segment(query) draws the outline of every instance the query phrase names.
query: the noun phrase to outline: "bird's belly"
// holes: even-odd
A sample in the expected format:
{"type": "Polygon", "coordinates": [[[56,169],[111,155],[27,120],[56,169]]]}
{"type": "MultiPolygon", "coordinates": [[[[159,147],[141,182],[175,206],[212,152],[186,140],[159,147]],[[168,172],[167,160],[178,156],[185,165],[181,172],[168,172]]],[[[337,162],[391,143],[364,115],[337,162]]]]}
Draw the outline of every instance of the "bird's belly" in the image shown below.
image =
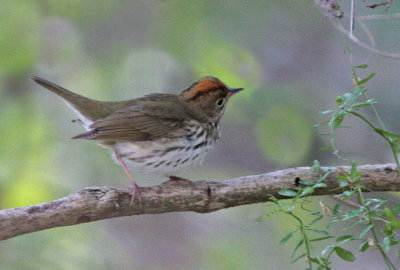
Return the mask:
{"type": "Polygon", "coordinates": [[[175,140],[160,139],[155,141],[135,142],[116,142],[114,147],[130,170],[144,174],[167,176],[175,175],[177,173],[183,170],[200,164],[207,153],[214,145],[214,140],[190,141],[185,139],[175,140]]]}

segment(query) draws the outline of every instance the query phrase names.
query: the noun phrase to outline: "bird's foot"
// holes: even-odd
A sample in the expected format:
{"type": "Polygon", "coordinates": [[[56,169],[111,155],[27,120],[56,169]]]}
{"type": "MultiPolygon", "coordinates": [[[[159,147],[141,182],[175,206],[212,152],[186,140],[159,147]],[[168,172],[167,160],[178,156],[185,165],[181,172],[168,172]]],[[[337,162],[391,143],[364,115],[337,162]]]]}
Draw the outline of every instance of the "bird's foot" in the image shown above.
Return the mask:
{"type": "Polygon", "coordinates": [[[143,208],[142,203],[142,197],[139,190],[142,187],[140,187],[135,183],[130,186],[126,186],[127,189],[132,189],[131,196],[132,196],[130,201],[130,205],[133,205],[135,198],[137,198],[139,203],[140,208],[143,208]]]}
{"type": "Polygon", "coordinates": [[[139,190],[140,187],[137,185],[129,171],[126,165],[120,156],[118,152],[115,152],[115,156],[120,163],[127,175],[131,183],[131,186],[127,187],[131,189],[132,189],[132,196],[130,201],[130,205],[133,205],[135,197],[139,198],[138,199],[140,208],[143,209],[142,202],[142,198],[140,193],[139,190]]]}
{"type": "Polygon", "coordinates": [[[167,184],[173,182],[173,183],[180,182],[193,183],[193,182],[185,178],[183,178],[175,176],[169,176],[169,180],[166,181],[161,184],[167,184]]]}

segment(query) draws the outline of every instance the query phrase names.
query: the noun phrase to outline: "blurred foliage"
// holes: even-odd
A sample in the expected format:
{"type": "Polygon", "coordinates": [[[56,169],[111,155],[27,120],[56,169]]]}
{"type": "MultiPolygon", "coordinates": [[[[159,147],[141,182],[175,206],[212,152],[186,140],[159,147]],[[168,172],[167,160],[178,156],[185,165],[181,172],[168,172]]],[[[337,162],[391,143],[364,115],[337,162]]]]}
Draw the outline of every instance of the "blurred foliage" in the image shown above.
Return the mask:
{"type": "Polygon", "coordinates": [[[12,1],[2,0],[0,3],[1,6],[0,11],[0,72],[4,74],[13,75],[26,71],[33,67],[37,59],[40,42],[40,13],[39,6],[37,3],[30,1],[12,1]]]}
{"type": "Polygon", "coordinates": [[[70,19],[76,22],[80,22],[82,24],[87,24],[88,22],[95,21],[93,22],[104,20],[107,16],[111,14],[118,4],[118,1],[98,0],[70,0],[66,1],[52,0],[49,0],[40,2],[45,3],[47,12],[50,14],[70,19]]]}
{"type": "Polygon", "coordinates": [[[5,127],[2,131],[2,140],[0,140],[0,162],[8,166],[1,166],[1,175],[0,182],[4,188],[0,190],[1,202],[2,207],[7,208],[22,206],[43,202],[52,198],[50,188],[49,177],[52,171],[50,165],[51,163],[48,155],[49,151],[49,146],[46,142],[49,134],[44,118],[40,115],[29,114],[30,109],[25,102],[8,100],[8,104],[1,109],[0,126],[5,127]],[[12,181],[3,181],[7,179],[12,179],[12,181]],[[14,138],[21,138],[19,141],[14,138]],[[46,168],[46,170],[42,169],[37,168],[46,168]]]}
{"type": "Polygon", "coordinates": [[[269,159],[283,166],[289,166],[300,162],[305,158],[309,151],[312,140],[312,131],[310,121],[297,109],[284,104],[278,104],[267,109],[265,113],[266,117],[260,120],[256,128],[256,134],[262,148],[269,159]]]}

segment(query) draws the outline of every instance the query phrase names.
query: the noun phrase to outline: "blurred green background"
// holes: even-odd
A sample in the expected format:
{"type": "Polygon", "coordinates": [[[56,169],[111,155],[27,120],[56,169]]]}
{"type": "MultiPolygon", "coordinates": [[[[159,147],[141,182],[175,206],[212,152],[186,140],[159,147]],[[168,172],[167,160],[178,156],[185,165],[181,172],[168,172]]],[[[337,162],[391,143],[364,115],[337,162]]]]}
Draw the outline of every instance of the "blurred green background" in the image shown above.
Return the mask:
{"type": "MultiPolygon", "coordinates": [[[[326,151],[322,153],[319,148],[327,145],[328,138],[315,137],[321,131],[311,126],[325,120],[317,112],[333,108],[337,94],[352,90],[350,62],[344,53],[342,36],[334,29],[312,1],[214,1],[193,1],[25,0],[0,0],[0,209],[17,207],[57,199],[84,187],[102,185],[124,187],[129,182],[122,169],[113,163],[106,150],[89,141],[70,141],[71,137],[83,131],[82,127],[70,122],[76,116],[58,97],[34,84],[29,78],[33,75],[44,77],[78,93],[100,100],[130,99],[154,92],[176,93],[201,77],[209,75],[218,77],[231,87],[245,87],[244,91],[230,102],[222,122],[222,138],[200,167],[180,175],[192,179],[221,179],[265,172],[295,166],[310,166],[315,158],[324,165],[343,164],[326,151]]],[[[229,209],[210,214],[176,213],[130,217],[48,230],[11,239],[0,243],[0,269],[268,269],[304,269],[302,263],[291,265],[289,259],[295,240],[284,246],[279,246],[279,239],[293,229],[294,224],[284,216],[276,215],[262,222],[256,222],[269,208],[267,203],[229,209]]],[[[368,85],[370,98],[379,99],[378,108],[390,130],[400,132],[399,62],[377,56],[356,46],[352,48],[354,64],[367,64],[371,67],[359,76],[374,72],[378,74],[368,85]]],[[[346,122],[355,129],[340,131],[337,143],[343,155],[357,159],[359,164],[392,162],[390,149],[362,123],[350,120],[346,122]]],[[[376,38],[376,46],[387,51],[399,52],[400,19],[365,21],[367,26],[376,38]]],[[[357,254],[357,269],[379,269],[381,262],[376,253],[357,254]]],[[[139,185],[154,185],[166,180],[134,174],[139,185]]],[[[357,15],[386,14],[383,9],[371,10],[364,8],[359,4],[357,15]]],[[[317,203],[333,204],[330,198],[316,198],[309,208],[318,208],[317,203]]],[[[388,14],[399,12],[399,2],[394,0],[388,14]]],[[[334,261],[335,269],[349,268],[349,263],[334,261]]],[[[365,40],[366,34],[356,24],[356,35],[365,40]]],[[[340,1],[346,16],[349,8],[347,1],[340,1]]]]}

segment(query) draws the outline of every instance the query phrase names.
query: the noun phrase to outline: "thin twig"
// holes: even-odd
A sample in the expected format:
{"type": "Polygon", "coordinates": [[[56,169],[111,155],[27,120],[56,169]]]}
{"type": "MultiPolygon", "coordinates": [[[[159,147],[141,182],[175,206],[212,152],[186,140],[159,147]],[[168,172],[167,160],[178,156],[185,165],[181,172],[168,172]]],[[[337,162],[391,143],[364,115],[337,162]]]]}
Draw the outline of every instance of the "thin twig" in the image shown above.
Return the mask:
{"type": "Polygon", "coordinates": [[[350,207],[357,209],[361,208],[361,205],[355,202],[348,200],[343,200],[342,198],[334,196],[330,196],[334,199],[350,207]]]}
{"type": "Polygon", "coordinates": [[[392,2],[392,0],[387,0],[389,1],[383,1],[379,3],[368,5],[365,7],[371,8],[373,9],[377,7],[386,5],[386,7],[385,11],[387,12],[390,7],[390,6],[392,2]]]}
{"type": "Polygon", "coordinates": [[[355,0],[351,0],[351,4],[350,21],[350,36],[352,39],[353,35],[354,27],[355,9],[355,0]]]}
{"type": "Polygon", "coordinates": [[[395,53],[391,53],[376,49],[359,40],[354,34],[352,38],[350,35],[350,32],[343,28],[343,26],[338,23],[332,22],[331,20],[332,25],[338,30],[348,37],[348,38],[361,47],[377,54],[381,56],[390,58],[398,60],[400,60],[400,54],[395,53]]]}

